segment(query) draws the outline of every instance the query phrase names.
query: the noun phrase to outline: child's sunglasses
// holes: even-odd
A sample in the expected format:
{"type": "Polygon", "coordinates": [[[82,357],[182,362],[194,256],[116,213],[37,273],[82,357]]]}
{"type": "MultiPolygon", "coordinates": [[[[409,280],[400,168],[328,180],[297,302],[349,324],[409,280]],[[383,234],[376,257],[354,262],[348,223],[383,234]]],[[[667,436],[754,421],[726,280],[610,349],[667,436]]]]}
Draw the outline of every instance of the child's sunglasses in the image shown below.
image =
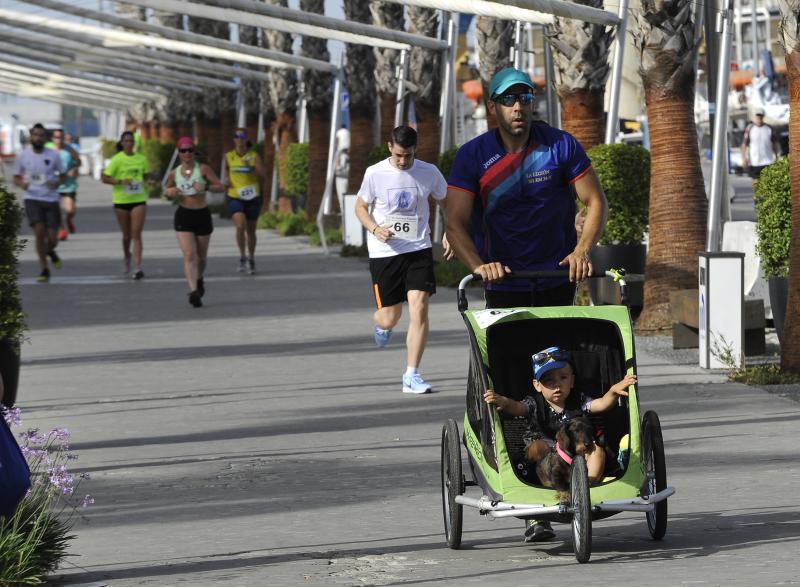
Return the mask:
{"type": "Polygon", "coordinates": [[[532,360],[534,364],[540,365],[551,360],[554,361],[570,360],[570,352],[559,349],[555,351],[542,351],[532,355],[532,360]]]}

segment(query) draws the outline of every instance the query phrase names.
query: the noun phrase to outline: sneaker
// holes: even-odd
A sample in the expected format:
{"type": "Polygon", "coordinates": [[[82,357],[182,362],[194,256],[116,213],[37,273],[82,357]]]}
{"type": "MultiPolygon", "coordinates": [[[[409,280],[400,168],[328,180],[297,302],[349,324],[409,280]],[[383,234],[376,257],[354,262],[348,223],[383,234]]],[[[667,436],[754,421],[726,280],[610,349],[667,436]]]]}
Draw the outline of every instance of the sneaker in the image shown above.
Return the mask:
{"type": "Polygon", "coordinates": [[[391,329],[386,330],[375,326],[374,331],[374,338],[376,345],[380,348],[385,347],[388,343],[391,337],[392,333],[391,329]]]}
{"type": "Polygon", "coordinates": [[[55,252],[56,251],[49,251],[48,255],[53,265],[56,269],[60,269],[62,267],[62,263],[59,257],[55,252]]]}
{"type": "Polygon", "coordinates": [[[253,258],[248,259],[248,268],[247,272],[250,276],[255,274],[255,262],[253,258]]]}
{"type": "Polygon", "coordinates": [[[196,290],[199,295],[201,298],[204,296],[205,292],[204,282],[204,278],[198,278],[197,281],[197,288],[196,290]]]}
{"type": "Polygon", "coordinates": [[[526,543],[537,542],[542,542],[551,540],[555,537],[555,533],[552,528],[551,523],[546,521],[526,520],[526,530],[525,528],[524,540],[526,543]]]}
{"type": "Polygon", "coordinates": [[[61,241],[66,241],[68,237],[67,232],[66,230],[62,229],[60,229],[58,233],[58,239],[61,241]]]}
{"type": "Polygon", "coordinates": [[[419,373],[412,375],[403,375],[403,393],[418,394],[425,394],[431,392],[431,386],[425,382],[419,373]]]}
{"type": "Polygon", "coordinates": [[[133,274],[132,278],[135,280],[140,280],[144,278],[144,272],[140,269],[133,274]]]}
{"type": "Polygon", "coordinates": [[[67,219],[66,223],[69,233],[75,233],[76,231],[74,224],[71,219],[67,219]]]}
{"type": "Polygon", "coordinates": [[[188,294],[189,298],[189,302],[194,308],[202,307],[202,302],[201,297],[198,290],[194,290],[188,294]]]}
{"type": "Polygon", "coordinates": [[[238,270],[238,272],[243,273],[247,272],[248,268],[247,261],[245,257],[241,257],[239,261],[238,270]]]}
{"type": "Polygon", "coordinates": [[[42,283],[48,282],[50,278],[50,273],[49,269],[46,268],[42,270],[40,274],[36,279],[37,282],[42,283]]]}

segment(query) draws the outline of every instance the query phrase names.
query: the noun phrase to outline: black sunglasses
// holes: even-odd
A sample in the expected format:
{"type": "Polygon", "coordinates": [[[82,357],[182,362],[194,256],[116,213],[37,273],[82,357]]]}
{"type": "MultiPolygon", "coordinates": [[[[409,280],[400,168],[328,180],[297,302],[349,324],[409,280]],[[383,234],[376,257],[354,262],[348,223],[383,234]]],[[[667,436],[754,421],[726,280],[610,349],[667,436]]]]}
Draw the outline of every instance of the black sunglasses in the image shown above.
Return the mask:
{"type": "Polygon", "coordinates": [[[535,95],[531,92],[525,92],[527,93],[511,94],[503,94],[494,98],[493,101],[507,107],[512,107],[518,99],[522,106],[528,105],[532,103],[535,95]]]}
{"type": "Polygon", "coordinates": [[[235,133],[234,136],[234,138],[239,139],[247,139],[248,137],[248,135],[244,133],[235,133]]]}
{"type": "Polygon", "coordinates": [[[553,352],[547,351],[543,351],[532,355],[532,359],[535,364],[540,364],[551,361],[568,360],[570,359],[570,354],[568,351],[558,350],[553,352]]]}
{"type": "Polygon", "coordinates": [[[181,148],[183,149],[179,149],[179,153],[194,153],[194,148],[181,148]]]}

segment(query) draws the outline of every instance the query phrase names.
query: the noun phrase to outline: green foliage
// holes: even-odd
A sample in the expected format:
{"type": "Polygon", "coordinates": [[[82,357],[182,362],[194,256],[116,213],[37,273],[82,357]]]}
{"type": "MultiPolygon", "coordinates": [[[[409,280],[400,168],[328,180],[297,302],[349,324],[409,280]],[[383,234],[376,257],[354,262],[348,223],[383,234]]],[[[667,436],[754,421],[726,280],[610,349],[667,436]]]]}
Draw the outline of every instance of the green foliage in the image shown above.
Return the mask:
{"type": "Polygon", "coordinates": [[[458,147],[453,147],[440,155],[437,164],[438,168],[446,180],[449,176],[455,156],[458,150],[458,147]]]}
{"type": "Polygon", "coordinates": [[[368,248],[366,244],[359,246],[344,244],[340,251],[340,257],[355,257],[364,258],[369,256],[368,248]]]}
{"type": "Polygon", "coordinates": [[[118,141],[109,139],[103,139],[101,147],[101,152],[104,159],[109,159],[113,157],[118,151],[117,149],[118,141]]]}
{"type": "Polygon", "coordinates": [[[289,145],[287,149],[285,162],[286,168],[286,194],[292,197],[302,197],[307,195],[309,184],[309,143],[294,143],[289,145]]]}
{"type": "Polygon", "coordinates": [[[782,372],[778,364],[762,364],[733,370],[729,375],[729,379],[732,381],[758,386],[765,385],[796,384],[800,383],[800,375],[790,372],[782,372]]]}
{"type": "Polygon", "coordinates": [[[605,193],[609,207],[608,220],[599,244],[636,244],[641,243],[648,225],[650,170],[650,152],[642,147],[622,144],[598,145],[588,150],[588,155],[605,193]]]}
{"type": "Polygon", "coordinates": [[[0,182],[0,340],[4,339],[17,343],[21,342],[25,328],[25,319],[21,303],[17,280],[18,274],[18,256],[24,245],[24,240],[17,238],[22,218],[22,210],[14,193],[8,191],[4,183],[0,182]]]}
{"type": "Polygon", "coordinates": [[[260,215],[257,222],[257,229],[276,229],[282,216],[275,211],[270,211],[260,215]]]}
{"type": "MultiPolygon", "coordinates": [[[[326,229],[325,232],[326,241],[327,245],[337,245],[343,243],[343,238],[341,229],[326,229]]],[[[311,234],[309,238],[309,243],[313,246],[321,246],[321,238],[318,230],[317,230],[311,234]]]]}
{"type": "Polygon", "coordinates": [[[443,287],[456,287],[463,278],[471,272],[467,266],[462,263],[459,259],[455,258],[449,261],[436,262],[434,265],[434,272],[437,285],[443,287]]]}
{"type": "Polygon", "coordinates": [[[217,215],[220,219],[225,219],[232,218],[226,202],[215,204],[208,204],[209,212],[213,215],[217,215]]]}
{"type": "Polygon", "coordinates": [[[150,172],[155,173],[160,180],[166,172],[175,149],[175,143],[166,143],[162,144],[158,139],[149,139],[144,142],[144,154],[148,161],[150,172]]]}
{"type": "Polygon", "coordinates": [[[316,224],[307,220],[303,209],[299,209],[295,212],[282,214],[272,212],[262,215],[259,219],[257,226],[260,228],[269,228],[276,229],[281,236],[310,235],[317,231],[316,224]]]}
{"type": "Polygon", "coordinates": [[[382,144],[372,148],[369,153],[367,157],[367,166],[370,166],[382,161],[390,156],[389,148],[386,144],[382,144]]]}
{"type": "Polygon", "coordinates": [[[146,181],[145,184],[149,199],[160,199],[162,196],[162,192],[163,190],[160,181],[146,181]]]}
{"type": "Polygon", "coordinates": [[[791,236],[791,199],[789,158],[785,157],[763,169],[755,186],[756,226],[758,240],[756,248],[760,257],[765,277],[787,277],[789,269],[789,251],[791,236]]]}

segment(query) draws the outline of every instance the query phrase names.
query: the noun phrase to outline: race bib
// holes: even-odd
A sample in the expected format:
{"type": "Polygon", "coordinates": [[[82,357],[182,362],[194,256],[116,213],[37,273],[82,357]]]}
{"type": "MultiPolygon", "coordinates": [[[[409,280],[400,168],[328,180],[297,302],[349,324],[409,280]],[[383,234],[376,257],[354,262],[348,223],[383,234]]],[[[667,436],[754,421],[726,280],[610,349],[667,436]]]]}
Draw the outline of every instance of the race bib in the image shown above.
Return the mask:
{"type": "Polygon", "coordinates": [[[125,194],[136,195],[142,193],[142,181],[132,180],[129,184],[125,184],[124,188],[125,194]]]}
{"type": "Polygon", "coordinates": [[[252,200],[258,196],[258,190],[256,185],[248,185],[236,189],[238,197],[242,200],[252,200]]]}
{"type": "Polygon", "coordinates": [[[194,182],[191,180],[183,180],[178,183],[178,189],[183,195],[188,196],[196,195],[197,191],[194,186],[194,182]]]}
{"type": "Polygon", "coordinates": [[[387,215],[384,222],[394,234],[393,238],[404,240],[416,240],[418,231],[418,217],[414,216],[394,215],[387,215]]]}
{"type": "Polygon", "coordinates": [[[29,178],[29,184],[37,186],[42,186],[46,184],[47,180],[46,175],[41,173],[32,173],[29,178]]]}

